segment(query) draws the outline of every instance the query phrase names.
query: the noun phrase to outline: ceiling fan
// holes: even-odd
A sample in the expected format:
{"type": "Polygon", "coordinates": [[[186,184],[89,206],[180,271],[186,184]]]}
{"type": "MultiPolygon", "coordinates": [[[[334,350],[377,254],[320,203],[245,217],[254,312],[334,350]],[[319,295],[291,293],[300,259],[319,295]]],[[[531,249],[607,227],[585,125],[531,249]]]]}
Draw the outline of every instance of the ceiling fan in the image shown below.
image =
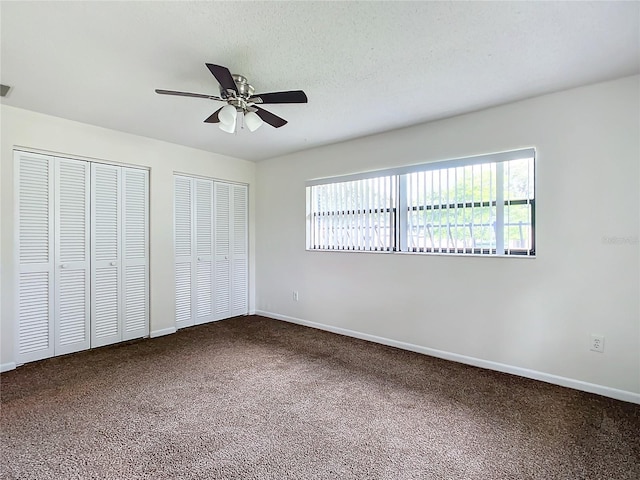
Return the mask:
{"type": "Polygon", "coordinates": [[[220,123],[220,129],[232,134],[235,130],[238,111],[243,114],[244,123],[250,131],[254,131],[265,122],[276,128],[280,128],[286,124],[286,120],[258,106],[264,104],[308,103],[307,95],[301,90],[254,94],[254,87],[250,85],[244,76],[230,73],[229,69],[223,66],[205,63],[220,85],[220,96],[158,89],[154,91],[159,94],[203,98],[224,102],[228,104],[217,110],[203,122],[210,123],[220,123]]]}

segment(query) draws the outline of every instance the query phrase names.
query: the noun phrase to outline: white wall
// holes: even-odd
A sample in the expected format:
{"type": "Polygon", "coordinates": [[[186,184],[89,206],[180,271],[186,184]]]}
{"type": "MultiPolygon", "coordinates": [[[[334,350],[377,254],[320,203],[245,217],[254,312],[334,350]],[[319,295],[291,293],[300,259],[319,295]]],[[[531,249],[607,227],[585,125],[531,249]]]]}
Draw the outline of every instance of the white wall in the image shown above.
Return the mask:
{"type": "Polygon", "coordinates": [[[249,184],[250,294],[250,310],[254,311],[255,285],[255,237],[254,233],[255,191],[255,164],[244,160],[210,153],[155,140],[88,125],[2,105],[0,109],[1,130],[0,187],[0,257],[1,261],[0,282],[0,349],[0,362],[5,368],[14,361],[14,273],[13,148],[24,147],[75,157],[85,157],[116,163],[150,167],[150,328],[151,334],[175,327],[175,305],[173,235],[173,173],[178,172],[249,184]]]}
{"type": "Polygon", "coordinates": [[[636,76],[535,98],[453,118],[293,154],[259,163],[257,169],[256,257],[257,311],[293,321],[314,322],[334,331],[342,329],[397,342],[481,360],[476,362],[594,391],[618,390],[612,396],[640,401],[640,260],[638,243],[640,208],[640,78],[636,76]],[[533,146],[537,149],[537,258],[491,258],[305,251],[305,180],[317,178],[533,146]],[[605,335],[605,354],[590,352],[588,346],[591,332],[605,335]],[[292,290],[299,290],[299,302],[292,301],[292,290]]]}

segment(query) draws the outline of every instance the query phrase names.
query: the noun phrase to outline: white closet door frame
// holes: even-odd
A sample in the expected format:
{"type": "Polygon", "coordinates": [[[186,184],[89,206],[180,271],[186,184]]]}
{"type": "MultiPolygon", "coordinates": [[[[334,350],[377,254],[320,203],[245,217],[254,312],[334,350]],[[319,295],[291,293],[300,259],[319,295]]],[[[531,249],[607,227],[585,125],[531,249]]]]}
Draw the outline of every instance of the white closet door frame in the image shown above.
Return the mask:
{"type": "Polygon", "coordinates": [[[15,330],[16,360],[19,364],[70,353],[133,338],[147,336],[149,332],[149,215],[148,190],[149,174],[147,170],[84,161],[16,150],[14,154],[14,198],[15,292],[16,326],[15,330]],[[95,258],[96,243],[112,240],[97,234],[96,194],[113,202],[110,214],[114,214],[116,250],[109,258],[95,258]],[[105,306],[113,311],[110,320],[114,331],[105,336],[96,335],[96,311],[105,306]],[[116,185],[112,192],[96,189],[96,168],[115,173],[116,185]],[[96,272],[100,267],[113,273],[107,283],[114,293],[106,299],[98,295],[96,272]],[[129,197],[124,190],[125,184],[130,185],[129,197]],[[127,254],[125,245],[130,245],[132,253],[127,254]],[[130,290],[123,289],[125,285],[132,286],[130,290]]]}
{"type": "Polygon", "coordinates": [[[174,228],[176,295],[176,327],[180,328],[227,318],[248,313],[248,186],[184,176],[174,174],[174,228]]]}
{"type": "Polygon", "coordinates": [[[55,230],[54,310],[54,335],[55,339],[54,354],[59,355],[90,349],[90,270],[89,225],[90,221],[89,200],[90,179],[88,162],[61,158],[55,158],[54,196],[55,214],[54,226],[55,230]]]}
{"type": "Polygon", "coordinates": [[[194,198],[193,178],[174,174],[174,251],[176,308],[175,313],[177,329],[195,325],[196,308],[194,291],[196,266],[195,261],[194,214],[193,210],[194,198]]]}
{"type": "MultiPolygon", "coordinates": [[[[15,341],[16,363],[20,364],[54,356],[54,250],[54,203],[53,198],[54,176],[54,158],[50,156],[14,151],[14,237],[16,274],[15,279],[15,341]],[[21,240],[21,211],[28,209],[31,205],[21,202],[21,197],[28,195],[21,187],[23,175],[26,179],[28,169],[26,163],[29,158],[46,163],[46,181],[29,185],[32,194],[46,194],[47,205],[42,211],[46,212],[47,233],[43,239],[47,244],[46,260],[39,262],[21,262],[22,254],[29,255],[28,250],[21,240]],[[32,302],[39,295],[40,304],[32,302]]],[[[32,179],[42,178],[41,172],[32,179]]]]}
{"type": "Polygon", "coordinates": [[[149,217],[148,187],[149,171],[140,169],[122,167],[122,194],[121,199],[122,209],[122,257],[121,284],[124,290],[122,301],[122,313],[121,322],[122,340],[128,340],[149,336],[149,259],[148,234],[149,217]]]}
{"type": "Polygon", "coordinates": [[[119,342],[122,338],[122,284],[121,280],[122,256],[122,225],[121,202],[122,188],[121,167],[104,164],[91,164],[91,264],[91,347],[97,347],[119,342]],[[115,232],[109,232],[116,243],[115,248],[110,248],[106,237],[98,237],[108,232],[98,228],[102,225],[98,218],[104,213],[98,204],[103,201],[114,201],[111,214],[116,216],[112,221],[115,232]],[[112,199],[107,196],[99,199],[101,185],[98,178],[98,170],[111,171],[115,178],[116,184],[112,199]]]}

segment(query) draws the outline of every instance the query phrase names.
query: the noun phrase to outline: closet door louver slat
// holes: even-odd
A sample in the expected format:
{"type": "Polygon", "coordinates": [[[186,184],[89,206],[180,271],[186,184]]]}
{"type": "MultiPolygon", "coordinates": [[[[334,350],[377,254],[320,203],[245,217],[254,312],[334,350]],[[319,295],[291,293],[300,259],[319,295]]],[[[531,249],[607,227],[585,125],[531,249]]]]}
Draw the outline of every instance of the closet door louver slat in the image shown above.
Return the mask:
{"type": "Polygon", "coordinates": [[[122,172],[124,192],[122,196],[123,238],[122,242],[123,246],[122,258],[124,263],[122,271],[124,278],[122,282],[124,289],[122,320],[122,340],[126,340],[143,337],[149,334],[149,313],[148,308],[149,286],[148,275],[148,171],[129,168],[123,168],[122,172]]]}
{"type": "Polygon", "coordinates": [[[214,229],[215,235],[214,240],[215,256],[214,273],[215,309],[214,314],[216,319],[221,319],[231,317],[231,273],[230,269],[231,263],[230,258],[231,254],[230,247],[230,193],[231,185],[219,182],[214,182],[214,214],[215,222],[214,229]]]}
{"type": "Polygon", "coordinates": [[[192,212],[193,194],[192,179],[180,176],[174,176],[174,228],[175,262],[176,314],[176,329],[194,325],[194,302],[192,298],[192,291],[195,284],[193,259],[194,247],[193,223],[192,212]]]}
{"type": "Polygon", "coordinates": [[[93,164],[91,168],[91,184],[92,200],[91,204],[92,220],[92,278],[91,347],[97,347],[119,342],[122,338],[120,321],[122,305],[121,264],[121,227],[122,221],[119,200],[121,193],[121,167],[98,164],[93,164]]]}
{"type": "Polygon", "coordinates": [[[248,220],[247,216],[248,208],[247,187],[242,185],[231,185],[232,197],[232,222],[233,226],[231,246],[232,254],[231,279],[231,315],[234,316],[248,314],[248,220]]]}
{"type": "Polygon", "coordinates": [[[54,296],[54,253],[52,249],[54,230],[54,201],[53,197],[54,159],[48,156],[14,152],[16,205],[15,226],[17,250],[16,309],[16,363],[23,363],[53,356],[54,350],[53,300],[54,296]]]}
{"type": "Polygon", "coordinates": [[[90,348],[90,281],[89,262],[90,258],[89,241],[89,191],[90,187],[89,164],[83,161],[55,158],[55,251],[56,255],[55,292],[55,320],[54,324],[55,338],[55,355],[67,354],[90,348]]]}
{"type": "Polygon", "coordinates": [[[196,315],[195,323],[199,324],[213,321],[213,258],[212,254],[213,240],[213,184],[210,180],[194,179],[193,182],[195,190],[194,204],[195,216],[196,286],[195,311],[196,315]]]}

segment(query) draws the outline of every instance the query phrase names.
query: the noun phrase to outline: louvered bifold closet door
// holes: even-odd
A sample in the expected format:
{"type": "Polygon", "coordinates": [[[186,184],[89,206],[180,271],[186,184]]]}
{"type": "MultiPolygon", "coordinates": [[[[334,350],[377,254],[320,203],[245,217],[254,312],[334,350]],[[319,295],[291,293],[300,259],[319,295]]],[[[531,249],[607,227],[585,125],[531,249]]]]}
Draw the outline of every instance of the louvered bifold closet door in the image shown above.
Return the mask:
{"type": "Polygon", "coordinates": [[[122,168],[122,183],[123,187],[122,200],[122,283],[124,291],[123,296],[122,325],[122,340],[128,340],[149,335],[149,310],[148,305],[149,291],[148,244],[148,171],[134,168],[122,168]]]}
{"type": "Polygon", "coordinates": [[[248,313],[248,188],[244,185],[231,185],[231,197],[232,201],[231,216],[231,222],[232,226],[230,251],[231,250],[231,316],[244,315],[248,313]]]}
{"type": "Polygon", "coordinates": [[[92,292],[91,313],[91,346],[96,347],[118,342],[122,338],[120,322],[122,303],[121,266],[121,211],[119,203],[122,185],[120,167],[100,164],[91,164],[91,214],[92,263],[91,288],[92,292]]]}
{"type": "Polygon", "coordinates": [[[54,161],[52,157],[15,151],[14,155],[15,177],[15,221],[17,265],[16,272],[16,361],[18,364],[54,356],[54,347],[53,301],[54,297],[54,255],[53,246],[54,230],[53,167],[54,161]]]}
{"type": "Polygon", "coordinates": [[[195,323],[200,324],[212,321],[213,317],[213,182],[209,180],[194,179],[195,196],[194,200],[195,214],[195,238],[196,260],[195,305],[195,323]]]}
{"type": "Polygon", "coordinates": [[[195,319],[192,298],[192,285],[194,285],[193,272],[194,268],[193,261],[194,244],[192,209],[193,183],[191,178],[174,175],[174,229],[175,263],[176,307],[176,329],[194,325],[195,319]]]}
{"type": "Polygon", "coordinates": [[[215,231],[214,242],[215,261],[214,266],[214,315],[215,319],[221,319],[231,317],[231,272],[230,268],[231,264],[230,211],[231,207],[230,202],[231,185],[219,182],[214,182],[214,233],[215,231]]]}
{"type": "Polygon", "coordinates": [[[90,273],[89,268],[90,252],[89,231],[90,217],[89,204],[90,176],[89,163],[84,161],[56,158],[55,165],[55,251],[56,265],[54,330],[55,334],[55,355],[67,354],[90,348],[90,273]]]}

